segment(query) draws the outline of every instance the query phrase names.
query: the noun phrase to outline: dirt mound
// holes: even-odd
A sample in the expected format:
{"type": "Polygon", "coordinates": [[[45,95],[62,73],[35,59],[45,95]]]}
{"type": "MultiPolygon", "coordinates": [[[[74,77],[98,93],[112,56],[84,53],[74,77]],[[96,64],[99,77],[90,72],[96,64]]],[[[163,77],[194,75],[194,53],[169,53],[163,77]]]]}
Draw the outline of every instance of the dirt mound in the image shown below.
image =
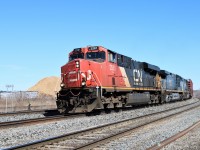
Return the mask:
{"type": "Polygon", "coordinates": [[[51,77],[47,77],[41,80],[35,85],[27,90],[30,91],[37,91],[42,94],[46,94],[48,95],[55,96],[56,94],[56,92],[60,90],[60,85],[61,79],[58,77],[53,76],[51,77]]]}

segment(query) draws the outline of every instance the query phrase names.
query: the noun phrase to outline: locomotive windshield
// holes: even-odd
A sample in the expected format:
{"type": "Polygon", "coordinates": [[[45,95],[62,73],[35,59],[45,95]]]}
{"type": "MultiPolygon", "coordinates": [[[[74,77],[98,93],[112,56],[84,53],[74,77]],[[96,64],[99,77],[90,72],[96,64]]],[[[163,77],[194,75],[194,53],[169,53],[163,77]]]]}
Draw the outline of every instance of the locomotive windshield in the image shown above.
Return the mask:
{"type": "Polygon", "coordinates": [[[69,57],[69,61],[71,61],[75,59],[79,58],[83,59],[84,58],[84,54],[82,53],[78,53],[76,54],[71,54],[69,57]]]}
{"type": "Polygon", "coordinates": [[[95,61],[104,61],[105,59],[105,52],[101,51],[103,52],[88,52],[86,53],[86,57],[87,59],[91,59],[95,61]]]}

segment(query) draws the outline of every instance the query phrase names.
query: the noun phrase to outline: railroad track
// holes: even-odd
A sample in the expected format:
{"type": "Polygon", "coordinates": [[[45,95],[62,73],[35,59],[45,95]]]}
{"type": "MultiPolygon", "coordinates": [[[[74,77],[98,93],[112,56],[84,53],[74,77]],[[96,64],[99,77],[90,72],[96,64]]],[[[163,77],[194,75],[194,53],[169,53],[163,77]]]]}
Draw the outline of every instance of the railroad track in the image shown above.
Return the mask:
{"type": "Polygon", "coordinates": [[[96,127],[92,127],[88,129],[79,131],[64,135],[35,142],[10,148],[11,149],[44,149],[42,150],[49,149],[91,149],[99,146],[100,145],[104,144],[117,138],[119,138],[130,133],[139,128],[149,124],[154,123],[163,119],[177,115],[183,112],[188,111],[195,108],[200,106],[200,102],[195,102],[195,103],[178,107],[176,108],[170,109],[163,111],[150,114],[139,117],[128,119],[121,121],[96,127]]]}
{"type": "Polygon", "coordinates": [[[64,119],[71,117],[77,117],[85,115],[86,114],[74,114],[70,115],[64,115],[66,116],[61,115],[46,117],[42,118],[38,118],[23,120],[12,121],[6,122],[0,122],[0,128],[4,128],[13,127],[13,126],[15,127],[24,125],[33,124],[39,123],[43,122],[41,123],[52,121],[56,121],[64,119]]]}
{"type": "MultiPolygon", "coordinates": [[[[0,122],[0,128],[5,127],[6,127],[6,128],[15,126],[15,127],[23,125],[33,124],[34,122],[34,124],[42,122],[55,121],[61,120],[66,118],[67,116],[67,118],[72,117],[77,117],[85,115],[83,112],[83,114],[79,113],[80,114],[66,114],[65,116],[61,115],[52,116],[41,118],[37,118],[22,120],[11,121],[5,122],[0,122]]],[[[10,113],[7,115],[11,115],[16,113],[10,113]]],[[[46,112],[44,111],[35,111],[38,112],[46,112]]],[[[23,115],[23,112],[19,112],[17,113],[16,114],[20,113],[18,114],[22,113],[23,115]]],[[[197,103],[197,102],[193,103],[190,105],[197,103]]],[[[186,106],[188,105],[184,105],[180,107],[186,106]]],[[[129,110],[129,108],[127,110],[125,109],[126,112],[127,111],[129,110]]],[[[28,111],[27,113],[29,113],[28,111]]]]}
{"type": "Polygon", "coordinates": [[[159,143],[147,149],[150,150],[159,150],[172,143],[188,133],[195,128],[200,126],[200,121],[198,121],[198,122],[194,124],[186,129],[178,133],[173,136],[168,138],[163,141],[162,141],[159,143]]]}
{"type": "Polygon", "coordinates": [[[14,112],[6,113],[0,113],[0,116],[9,116],[16,115],[25,114],[38,113],[46,113],[53,112],[57,112],[57,109],[52,109],[50,110],[37,110],[23,111],[14,112]]]}

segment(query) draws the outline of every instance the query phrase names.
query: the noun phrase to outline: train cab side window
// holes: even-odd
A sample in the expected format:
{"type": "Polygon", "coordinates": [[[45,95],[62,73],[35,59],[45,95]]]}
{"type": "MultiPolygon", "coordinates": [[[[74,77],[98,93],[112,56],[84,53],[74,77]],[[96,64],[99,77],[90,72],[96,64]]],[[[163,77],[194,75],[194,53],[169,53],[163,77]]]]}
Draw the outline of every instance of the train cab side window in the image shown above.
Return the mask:
{"type": "Polygon", "coordinates": [[[121,61],[123,64],[124,60],[124,56],[121,55],[120,58],[121,56],[121,61]]]}
{"type": "Polygon", "coordinates": [[[123,64],[123,55],[117,54],[117,62],[118,66],[124,67],[123,64]]]}
{"type": "Polygon", "coordinates": [[[126,58],[126,66],[124,67],[131,69],[131,58],[127,57],[126,58]]]}
{"type": "Polygon", "coordinates": [[[108,52],[108,61],[111,62],[116,63],[116,53],[110,52],[108,52]]]}

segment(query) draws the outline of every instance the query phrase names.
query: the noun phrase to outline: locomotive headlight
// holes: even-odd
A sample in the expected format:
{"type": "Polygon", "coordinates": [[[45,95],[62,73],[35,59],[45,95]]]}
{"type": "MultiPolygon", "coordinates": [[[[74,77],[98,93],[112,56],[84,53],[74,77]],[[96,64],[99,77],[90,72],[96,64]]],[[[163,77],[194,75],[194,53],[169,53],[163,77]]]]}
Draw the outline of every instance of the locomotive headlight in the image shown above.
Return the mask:
{"type": "Polygon", "coordinates": [[[86,84],[86,82],[84,80],[82,83],[82,86],[85,86],[86,84]]]}
{"type": "Polygon", "coordinates": [[[80,61],[76,61],[76,68],[79,68],[80,67],[79,62],[80,61]]]}
{"type": "Polygon", "coordinates": [[[61,83],[60,87],[63,88],[65,87],[65,84],[63,83],[61,83]]]}

